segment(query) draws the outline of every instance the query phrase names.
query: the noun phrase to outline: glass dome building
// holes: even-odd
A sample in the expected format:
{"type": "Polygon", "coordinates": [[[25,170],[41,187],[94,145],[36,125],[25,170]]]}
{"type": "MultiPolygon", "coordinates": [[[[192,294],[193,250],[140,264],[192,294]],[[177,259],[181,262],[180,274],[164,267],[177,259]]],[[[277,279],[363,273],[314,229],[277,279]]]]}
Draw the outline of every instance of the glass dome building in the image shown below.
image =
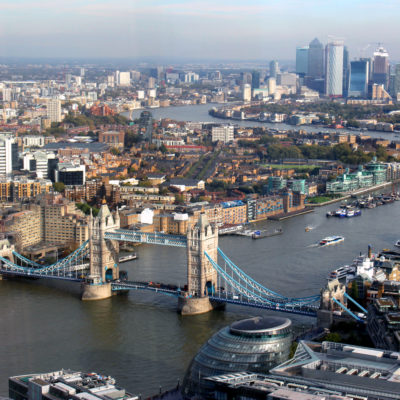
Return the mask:
{"type": "Polygon", "coordinates": [[[207,382],[201,378],[212,376],[246,371],[251,372],[267,373],[272,368],[288,359],[292,340],[291,321],[285,317],[255,317],[235,322],[215,333],[199,351],[192,361],[186,373],[183,384],[182,391],[185,398],[190,398],[198,395],[207,397],[207,382]]]}

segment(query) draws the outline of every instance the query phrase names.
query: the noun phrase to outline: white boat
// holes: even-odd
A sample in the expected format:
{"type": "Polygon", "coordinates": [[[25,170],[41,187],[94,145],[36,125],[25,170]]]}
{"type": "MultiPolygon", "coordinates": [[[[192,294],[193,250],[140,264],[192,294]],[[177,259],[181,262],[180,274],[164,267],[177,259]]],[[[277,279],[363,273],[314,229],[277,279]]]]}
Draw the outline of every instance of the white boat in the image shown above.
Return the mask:
{"type": "Polygon", "coordinates": [[[339,268],[335,270],[330,273],[327,279],[330,280],[338,279],[339,280],[344,278],[348,276],[349,275],[354,275],[356,268],[353,266],[346,265],[344,266],[339,268]]]}
{"type": "Polygon", "coordinates": [[[136,259],[137,259],[137,254],[135,253],[125,256],[123,256],[119,258],[119,263],[121,263],[136,259]]]}
{"type": "Polygon", "coordinates": [[[335,216],[340,218],[345,217],[346,217],[346,208],[341,208],[337,210],[336,209],[335,216]]]}
{"type": "Polygon", "coordinates": [[[400,247],[400,240],[397,240],[395,244],[396,247],[400,247]]]}
{"type": "Polygon", "coordinates": [[[344,237],[338,236],[330,236],[321,240],[319,243],[320,246],[324,246],[333,245],[344,241],[344,237]]]}

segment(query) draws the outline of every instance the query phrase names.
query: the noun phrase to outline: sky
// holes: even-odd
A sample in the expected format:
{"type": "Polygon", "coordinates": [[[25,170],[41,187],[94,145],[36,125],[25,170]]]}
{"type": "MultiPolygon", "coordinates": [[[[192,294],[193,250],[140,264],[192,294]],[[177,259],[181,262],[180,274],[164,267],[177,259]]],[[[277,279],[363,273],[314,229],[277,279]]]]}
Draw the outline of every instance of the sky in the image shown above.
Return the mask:
{"type": "Polygon", "coordinates": [[[394,0],[228,0],[0,0],[0,57],[37,57],[155,59],[234,60],[248,60],[295,59],[295,47],[306,45],[316,36],[324,43],[335,38],[343,39],[350,50],[351,58],[371,55],[378,42],[383,43],[389,52],[391,60],[400,60],[400,0],[394,0]]]}

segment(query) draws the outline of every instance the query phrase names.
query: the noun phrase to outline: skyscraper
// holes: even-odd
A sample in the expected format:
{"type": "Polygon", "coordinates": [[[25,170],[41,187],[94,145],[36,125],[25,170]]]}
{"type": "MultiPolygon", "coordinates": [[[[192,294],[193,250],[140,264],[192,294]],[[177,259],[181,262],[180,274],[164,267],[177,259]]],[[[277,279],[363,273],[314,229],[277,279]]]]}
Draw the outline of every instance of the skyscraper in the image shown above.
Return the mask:
{"type": "Polygon", "coordinates": [[[0,176],[4,176],[8,175],[12,173],[13,168],[15,168],[18,160],[18,149],[17,144],[14,137],[6,135],[0,135],[0,176]]]}
{"type": "Polygon", "coordinates": [[[256,89],[260,88],[260,72],[258,71],[253,71],[252,74],[252,82],[251,80],[252,89],[256,89]]]}
{"type": "Polygon", "coordinates": [[[246,101],[251,101],[251,93],[252,95],[251,85],[249,84],[244,84],[243,87],[242,91],[242,95],[243,101],[248,102],[246,101]]]}
{"type": "Polygon", "coordinates": [[[350,66],[350,80],[349,91],[348,96],[353,97],[366,97],[368,93],[369,71],[369,65],[368,60],[364,59],[364,60],[355,61],[351,61],[350,66]]]}
{"type": "Polygon", "coordinates": [[[270,77],[276,78],[278,73],[279,73],[279,68],[278,61],[274,60],[272,60],[269,65],[269,73],[270,77]]]}
{"type": "Polygon", "coordinates": [[[309,48],[310,47],[307,46],[303,47],[297,47],[296,50],[296,73],[301,76],[304,76],[308,74],[308,66],[309,58],[308,51],[309,53],[309,48]]]}
{"type": "Polygon", "coordinates": [[[392,82],[390,94],[395,98],[397,98],[397,96],[400,92],[400,64],[396,64],[393,68],[393,73],[391,74],[392,82]]]}
{"type": "Polygon", "coordinates": [[[350,61],[348,48],[344,45],[343,56],[343,96],[346,97],[348,96],[349,85],[350,73],[350,61]]]}
{"type": "Polygon", "coordinates": [[[343,55],[344,49],[343,42],[339,41],[329,42],[326,46],[325,53],[326,66],[325,64],[325,95],[332,97],[341,97],[343,94],[343,55]]]}
{"type": "Polygon", "coordinates": [[[59,99],[53,98],[54,99],[49,99],[47,105],[47,116],[53,124],[54,121],[56,123],[61,122],[61,102],[59,99]]]}
{"type": "Polygon", "coordinates": [[[310,42],[308,50],[308,76],[315,78],[322,78],[324,75],[324,49],[322,43],[316,38],[310,42]]]}
{"type": "Polygon", "coordinates": [[[379,47],[374,53],[373,62],[373,70],[372,79],[374,83],[379,84],[383,84],[386,90],[388,86],[389,74],[389,56],[387,51],[383,47],[379,47]]]}

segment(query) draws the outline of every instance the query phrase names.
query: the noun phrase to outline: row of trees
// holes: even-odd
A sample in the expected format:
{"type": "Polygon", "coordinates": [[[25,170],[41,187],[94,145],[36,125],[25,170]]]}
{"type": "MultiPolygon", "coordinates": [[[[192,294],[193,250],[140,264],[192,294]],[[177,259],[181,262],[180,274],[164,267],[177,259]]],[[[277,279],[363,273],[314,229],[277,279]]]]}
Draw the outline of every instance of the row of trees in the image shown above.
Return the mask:
{"type": "MultiPolygon", "coordinates": [[[[260,109],[260,111],[272,113],[279,113],[290,114],[296,112],[305,112],[329,114],[339,119],[351,120],[360,119],[364,119],[373,116],[379,119],[385,120],[388,118],[387,113],[391,111],[400,109],[400,105],[389,105],[380,107],[373,105],[361,105],[343,104],[335,102],[326,101],[322,102],[287,104],[269,104],[263,105],[260,109]]],[[[393,121],[397,121],[397,116],[392,116],[393,121]]]]}

